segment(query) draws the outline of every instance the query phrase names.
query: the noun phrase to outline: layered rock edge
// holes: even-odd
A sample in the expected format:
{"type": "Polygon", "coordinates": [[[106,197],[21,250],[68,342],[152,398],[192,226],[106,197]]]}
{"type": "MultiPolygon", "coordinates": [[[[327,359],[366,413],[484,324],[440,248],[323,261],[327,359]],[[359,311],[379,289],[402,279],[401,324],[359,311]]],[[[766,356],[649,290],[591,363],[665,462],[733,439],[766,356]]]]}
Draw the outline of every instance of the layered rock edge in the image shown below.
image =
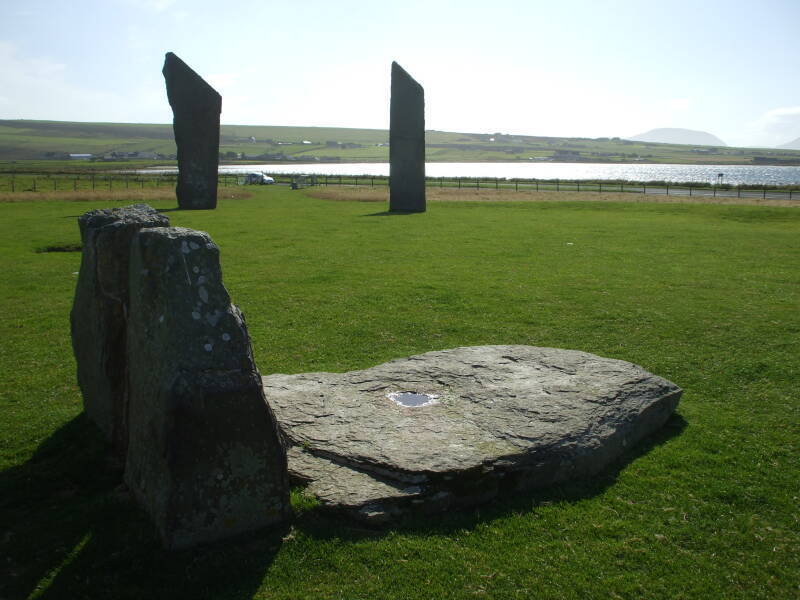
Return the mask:
{"type": "Polygon", "coordinates": [[[452,507],[477,505],[495,498],[501,490],[520,491],[593,476],[619,457],[624,451],[661,427],[677,407],[682,391],[678,386],[633,364],[580,351],[517,345],[461,347],[398,359],[367,369],[345,373],[275,374],[263,378],[265,393],[288,445],[289,474],[327,507],[366,522],[383,523],[405,514],[436,512],[452,507]],[[425,393],[437,400],[424,407],[404,407],[391,398],[398,392],[425,393]]]}

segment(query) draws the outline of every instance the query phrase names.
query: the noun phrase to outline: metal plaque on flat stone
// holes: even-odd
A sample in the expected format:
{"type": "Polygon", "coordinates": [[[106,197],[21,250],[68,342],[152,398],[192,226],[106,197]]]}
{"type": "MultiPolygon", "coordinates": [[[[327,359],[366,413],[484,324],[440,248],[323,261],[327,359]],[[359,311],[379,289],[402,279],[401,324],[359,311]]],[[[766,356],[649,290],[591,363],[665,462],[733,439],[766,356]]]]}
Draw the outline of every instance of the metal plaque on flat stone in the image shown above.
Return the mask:
{"type": "Polygon", "coordinates": [[[390,129],[390,211],[401,212],[422,212],[426,211],[424,104],[424,89],[401,67],[393,61],[391,71],[390,129]]]}
{"type": "Polygon", "coordinates": [[[216,209],[219,154],[219,135],[221,104],[221,96],[193,70],[174,54],[170,52],[165,55],[163,70],[169,103],[173,111],[173,129],[177,148],[178,178],[176,193],[179,207],[183,209],[216,209]]]}

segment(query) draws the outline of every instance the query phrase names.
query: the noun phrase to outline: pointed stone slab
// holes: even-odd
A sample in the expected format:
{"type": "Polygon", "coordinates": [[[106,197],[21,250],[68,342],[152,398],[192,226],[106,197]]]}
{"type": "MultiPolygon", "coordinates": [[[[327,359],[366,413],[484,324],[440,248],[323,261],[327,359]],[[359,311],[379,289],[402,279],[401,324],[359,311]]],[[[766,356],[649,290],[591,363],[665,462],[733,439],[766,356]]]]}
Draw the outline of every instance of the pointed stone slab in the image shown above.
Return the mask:
{"type": "Polygon", "coordinates": [[[393,61],[391,74],[390,127],[390,211],[403,212],[422,212],[426,211],[424,109],[424,89],[401,67],[393,61]]]}
{"type": "Polygon", "coordinates": [[[477,346],[431,352],[348,373],[275,374],[264,378],[265,392],[287,441],[303,451],[291,450],[288,467],[295,480],[308,482],[309,492],[318,494],[323,504],[363,520],[383,521],[405,512],[424,512],[483,503],[504,490],[526,490],[590,476],[600,471],[629,448],[661,427],[675,410],[682,392],[678,386],[633,364],[578,351],[526,346],[477,346]],[[398,402],[404,392],[429,395],[430,403],[407,407],[398,402]]]}
{"type": "Polygon", "coordinates": [[[130,282],[130,311],[128,335],[129,376],[129,443],[124,481],[152,517],[168,549],[181,548],[254,530],[284,520],[290,512],[286,456],[273,414],[265,400],[243,315],[232,303],[222,281],[218,248],[206,233],[182,228],[153,228],[140,230],[131,247],[130,282]]]}
{"type": "Polygon", "coordinates": [[[128,271],[130,243],[135,234],[144,227],[169,226],[168,218],[147,205],[139,204],[121,208],[94,210],[86,213],[78,219],[82,242],[82,257],[73,306],[70,314],[71,338],[76,361],[78,385],[81,389],[85,413],[99,427],[118,455],[124,457],[127,441],[126,342],[126,320],[128,312],[128,271]]]}
{"type": "Polygon", "coordinates": [[[173,111],[173,129],[177,147],[178,177],[176,192],[179,207],[183,209],[216,209],[219,153],[219,135],[221,104],[221,96],[193,70],[174,54],[170,52],[166,54],[162,72],[165,79],[169,103],[173,111]]]}

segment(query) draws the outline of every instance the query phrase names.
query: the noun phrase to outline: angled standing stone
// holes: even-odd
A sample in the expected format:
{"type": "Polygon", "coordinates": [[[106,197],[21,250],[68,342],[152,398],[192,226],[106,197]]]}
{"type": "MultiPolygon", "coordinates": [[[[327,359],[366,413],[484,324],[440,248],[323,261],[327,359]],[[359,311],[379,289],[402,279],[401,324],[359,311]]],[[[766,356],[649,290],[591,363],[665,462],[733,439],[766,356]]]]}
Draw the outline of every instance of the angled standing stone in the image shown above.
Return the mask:
{"type": "Polygon", "coordinates": [[[424,212],[426,208],[425,169],[424,100],[424,89],[401,67],[393,61],[391,75],[390,128],[390,211],[407,212],[424,212]]]}
{"type": "Polygon", "coordinates": [[[122,208],[89,211],[78,219],[82,241],[82,258],[74,301],[70,316],[72,342],[77,366],[77,379],[82,392],[85,412],[99,427],[118,453],[123,456],[127,445],[126,368],[126,320],[128,305],[128,273],[130,241],[142,227],[169,226],[168,218],[146,205],[133,205],[122,208]]]}
{"type": "Polygon", "coordinates": [[[222,281],[218,248],[206,233],[182,228],[144,228],[132,242],[130,272],[130,311],[128,335],[130,428],[125,481],[153,519],[167,548],[176,549],[245,532],[283,520],[290,513],[286,456],[271,409],[266,402],[243,315],[232,303],[222,281]]]}
{"type": "Polygon", "coordinates": [[[215,209],[217,202],[218,162],[219,154],[219,130],[221,107],[221,96],[195,72],[173,53],[169,52],[166,56],[162,72],[165,79],[169,103],[172,108],[174,117],[173,124],[174,134],[177,147],[178,177],[176,192],[179,207],[183,209],[215,209]]]}

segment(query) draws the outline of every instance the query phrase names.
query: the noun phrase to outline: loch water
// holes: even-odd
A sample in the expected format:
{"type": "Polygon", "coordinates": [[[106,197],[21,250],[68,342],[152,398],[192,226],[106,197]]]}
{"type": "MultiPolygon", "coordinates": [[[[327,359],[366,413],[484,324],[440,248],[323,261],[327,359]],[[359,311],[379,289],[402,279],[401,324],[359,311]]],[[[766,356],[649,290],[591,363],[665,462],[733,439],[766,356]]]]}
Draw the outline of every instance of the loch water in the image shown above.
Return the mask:
{"type": "MultiPolygon", "coordinates": [[[[493,162],[475,163],[435,163],[426,163],[426,176],[436,178],[443,177],[448,178],[467,177],[519,179],[602,180],[687,182],[708,183],[722,183],[732,185],[800,185],[800,167],[792,166],[650,164],[633,163],[625,164],[541,162],[537,163],[518,162],[508,163],[493,162]]],[[[283,163],[271,164],[220,165],[220,174],[242,173],[256,171],[271,174],[302,174],[363,176],[389,176],[389,163],[283,163]]]]}

